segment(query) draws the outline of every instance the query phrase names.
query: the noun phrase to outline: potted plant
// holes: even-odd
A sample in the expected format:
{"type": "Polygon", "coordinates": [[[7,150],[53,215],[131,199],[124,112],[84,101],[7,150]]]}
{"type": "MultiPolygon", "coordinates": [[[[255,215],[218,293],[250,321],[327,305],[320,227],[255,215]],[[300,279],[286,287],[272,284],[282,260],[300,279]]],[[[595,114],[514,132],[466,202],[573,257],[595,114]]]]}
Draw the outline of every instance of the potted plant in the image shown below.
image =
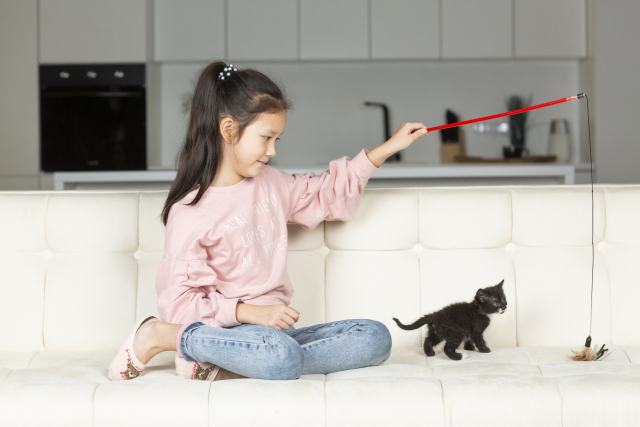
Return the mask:
{"type": "MultiPolygon", "coordinates": [[[[509,127],[511,146],[503,146],[503,153],[505,158],[523,157],[524,152],[526,158],[529,154],[529,150],[525,147],[526,141],[526,134],[528,129],[527,120],[529,112],[525,112],[509,116],[509,127]]],[[[532,95],[529,96],[526,100],[522,97],[518,95],[511,95],[506,99],[507,111],[510,111],[527,107],[531,105],[532,95]]]]}

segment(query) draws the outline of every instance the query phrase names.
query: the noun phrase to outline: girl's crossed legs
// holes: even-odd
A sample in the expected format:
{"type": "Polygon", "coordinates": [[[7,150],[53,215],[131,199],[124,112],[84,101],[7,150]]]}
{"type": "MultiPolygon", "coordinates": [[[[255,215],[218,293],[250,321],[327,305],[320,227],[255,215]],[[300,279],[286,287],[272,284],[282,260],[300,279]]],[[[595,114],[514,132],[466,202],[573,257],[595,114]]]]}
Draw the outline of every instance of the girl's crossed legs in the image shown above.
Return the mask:
{"type": "Polygon", "coordinates": [[[377,365],[387,360],[391,349],[391,337],[387,327],[378,321],[363,319],[349,319],[296,329],[292,326],[285,330],[279,330],[272,327],[244,323],[230,328],[217,328],[208,326],[201,322],[193,323],[187,326],[179,338],[180,347],[177,352],[188,361],[210,362],[243,377],[276,380],[298,379],[300,375],[317,374],[326,374],[339,371],[377,365]]]}

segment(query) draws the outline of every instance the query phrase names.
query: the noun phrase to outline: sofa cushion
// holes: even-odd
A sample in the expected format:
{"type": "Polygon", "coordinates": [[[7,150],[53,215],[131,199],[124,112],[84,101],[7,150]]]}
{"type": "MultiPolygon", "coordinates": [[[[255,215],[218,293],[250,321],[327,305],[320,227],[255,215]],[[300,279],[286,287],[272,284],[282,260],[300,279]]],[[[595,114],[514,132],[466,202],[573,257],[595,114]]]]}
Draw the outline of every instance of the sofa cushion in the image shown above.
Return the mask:
{"type": "Polygon", "coordinates": [[[569,350],[565,347],[496,347],[489,353],[462,350],[470,356],[460,361],[453,361],[443,354],[440,343],[434,357],[425,357],[422,347],[394,348],[389,359],[380,365],[322,375],[305,375],[295,381],[273,381],[253,379],[213,382],[185,380],[177,376],[174,361],[175,351],[162,352],[151,360],[140,378],[122,382],[109,381],[106,374],[114,352],[0,352],[0,425],[45,425],[49,419],[64,419],[67,425],[123,426],[144,424],[165,425],[236,425],[240,414],[248,425],[277,426],[284,422],[313,426],[389,425],[468,426],[494,426],[497,420],[477,416],[478,411],[500,407],[500,420],[521,425],[559,425],[583,421],[585,412],[599,426],[615,420],[614,425],[632,425],[631,420],[639,415],[635,403],[640,397],[640,347],[610,347],[613,353],[601,362],[573,362],[566,359],[569,350]],[[136,407],[125,416],[112,408],[130,408],[134,401],[136,407]],[[34,399],[39,403],[38,412],[32,409],[34,399]],[[60,409],[74,407],[71,415],[60,409]]]}
{"type": "Polygon", "coordinates": [[[585,425],[587,419],[589,425],[598,426],[638,426],[638,402],[640,402],[640,376],[626,373],[608,373],[595,375],[574,375],[555,378],[562,396],[562,421],[565,426],[585,425]]]}
{"type": "MultiPolygon", "coordinates": [[[[625,347],[607,346],[613,353],[602,361],[578,362],[569,360],[570,350],[565,347],[495,347],[489,354],[476,351],[458,350],[467,354],[468,358],[457,361],[451,360],[442,351],[443,343],[435,347],[436,355],[432,357],[425,357],[422,347],[392,348],[390,358],[378,366],[337,372],[326,375],[304,375],[304,379],[327,381],[369,377],[422,378],[441,378],[461,376],[495,375],[549,377],[572,375],[619,373],[640,375],[640,347],[625,347]],[[633,362],[628,355],[633,354],[633,362]]],[[[0,381],[62,380],[67,379],[93,381],[100,383],[110,382],[107,376],[109,365],[115,354],[111,352],[14,352],[0,353],[0,381]]],[[[178,379],[174,362],[175,351],[166,351],[157,355],[147,364],[142,377],[148,379],[155,378],[178,379]]]]}

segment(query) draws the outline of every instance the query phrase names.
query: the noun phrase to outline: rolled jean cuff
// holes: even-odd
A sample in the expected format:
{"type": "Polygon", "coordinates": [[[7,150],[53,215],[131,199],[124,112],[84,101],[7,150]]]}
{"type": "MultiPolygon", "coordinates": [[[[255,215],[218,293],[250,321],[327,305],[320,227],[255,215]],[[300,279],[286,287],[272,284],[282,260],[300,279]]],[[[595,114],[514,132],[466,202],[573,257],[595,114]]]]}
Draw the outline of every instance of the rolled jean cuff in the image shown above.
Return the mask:
{"type": "Polygon", "coordinates": [[[181,338],[183,333],[189,325],[190,324],[183,324],[179,331],[178,332],[176,339],[176,347],[178,356],[184,358],[184,357],[181,350],[181,338]]]}
{"type": "Polygon", "coordinates": [[[205,323],[199,321],[188,324],[183,324],[183,325],[178,332],[176,339],[176,343],[177,355],[187,360],[191,361],[194,359],[187,359],[183,353],[181,348],[182,342],[182,337],[184,333],[201,326],[206,326],[205,323]]]}

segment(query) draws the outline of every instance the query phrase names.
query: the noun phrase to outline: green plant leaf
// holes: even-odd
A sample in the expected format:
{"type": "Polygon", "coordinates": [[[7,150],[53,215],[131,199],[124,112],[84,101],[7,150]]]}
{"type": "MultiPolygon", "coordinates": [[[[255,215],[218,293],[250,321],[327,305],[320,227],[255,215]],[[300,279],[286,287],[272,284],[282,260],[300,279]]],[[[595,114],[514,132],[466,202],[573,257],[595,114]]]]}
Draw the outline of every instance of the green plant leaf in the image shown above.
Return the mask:
{"type": "MultiPolygon", "coordinates": [[[[528,112],[520,113],[509,116],[510,132],[510,136],[511,144],[515,146],[524,146],[526,142],[526,135],[528,128],[527,124],[528,112]]],[[[525,100],[522,96],[516,95],[512,95],[507,98],[506,103],[508,111],[518,110],[519,109],[531,106],[532,94],[525,100]]]]}

